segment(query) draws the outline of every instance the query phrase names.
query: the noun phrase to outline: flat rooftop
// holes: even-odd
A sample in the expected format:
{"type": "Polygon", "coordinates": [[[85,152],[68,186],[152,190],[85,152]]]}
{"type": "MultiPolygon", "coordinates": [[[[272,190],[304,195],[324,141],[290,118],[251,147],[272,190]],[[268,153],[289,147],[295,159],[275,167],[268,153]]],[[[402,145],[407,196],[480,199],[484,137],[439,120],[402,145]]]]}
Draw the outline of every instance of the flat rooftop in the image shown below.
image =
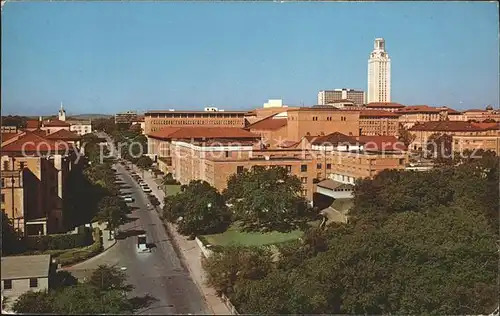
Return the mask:
{"type": "Polygon", "coordinates": [[[49,273],[51,259],[51,255],[32,255],[28,256],[10,256],[1,258],[1,280],[10,279],[22,279],[40,277],[48,277],[49,273]]]}

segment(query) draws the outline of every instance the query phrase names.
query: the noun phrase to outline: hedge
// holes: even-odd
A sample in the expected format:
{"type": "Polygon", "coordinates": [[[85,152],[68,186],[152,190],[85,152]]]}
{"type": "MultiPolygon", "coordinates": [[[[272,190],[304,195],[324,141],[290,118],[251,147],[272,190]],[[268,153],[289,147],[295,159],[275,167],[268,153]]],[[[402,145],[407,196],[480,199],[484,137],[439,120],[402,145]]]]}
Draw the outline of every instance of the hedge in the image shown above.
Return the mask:
{"type": "Polygon", "coordinates": [[[75,248],[83,247],[92,244],[93,240],[92,236],[88,230],[84,231],[85,232],[74,234],[59,234],[39,236],[28,236],[25,238],[26,250],[31,251],[61,250],[75,248]]]}
{"type": "Polygon", "coordinates": [[[99,228],[95,228],[93,233],[95,242],[91,245],[87,247],[83,248],[78,248],[67,251],[61,254],[55,258],[60,265],[64,266],[71,265],[80,262],[84,261],[90,258],[95,256],[103,251],[103,247],[101,235],[101,231],[99,228]]]}

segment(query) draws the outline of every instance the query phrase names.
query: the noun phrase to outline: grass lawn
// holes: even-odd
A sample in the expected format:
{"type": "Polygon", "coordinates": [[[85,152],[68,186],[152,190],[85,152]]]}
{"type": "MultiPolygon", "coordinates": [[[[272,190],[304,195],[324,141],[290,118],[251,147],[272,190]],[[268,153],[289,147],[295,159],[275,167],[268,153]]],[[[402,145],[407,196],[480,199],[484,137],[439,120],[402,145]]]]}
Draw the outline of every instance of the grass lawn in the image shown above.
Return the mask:
{"type": "Polygon", "coordinates": [[[263,245],[276,244],[297,239],[303,235],[303,232],[299,230],[295,230],[287,233],[275,232],[262,233],[258,232],[243,232],[239,230],[239,226],[237,224],[233,224],[227,231],[221,234],[205,235],[203,237],[210,245],[225,246],[238,244],[248,246],[259,246],[263,245]]]}
{"type": "Polygon", "coordinates": [[[170,196],[178,194],[180,191],[180,185],[165,185],[163,188],[164,191],[166,196],[170,196]]]}

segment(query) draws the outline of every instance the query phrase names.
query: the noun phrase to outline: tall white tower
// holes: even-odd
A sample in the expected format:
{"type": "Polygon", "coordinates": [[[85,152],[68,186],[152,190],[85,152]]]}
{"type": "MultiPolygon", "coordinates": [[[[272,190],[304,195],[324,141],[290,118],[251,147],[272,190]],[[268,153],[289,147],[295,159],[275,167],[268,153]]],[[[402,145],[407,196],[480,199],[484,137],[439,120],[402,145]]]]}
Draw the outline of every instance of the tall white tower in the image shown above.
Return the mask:
{"type": "Polygon", "coordinates": [[[65,121],[66,119],[66,113],[63,107],[63,105],[61,101],[60,109],[58,113],[58,119],[61,121],[65,121]]]}
{"type": "Polygon", "coordinates": [[[385,49],[385,40],[382,38],[376,38],[374,44],[374,49],[371,53],[368,62],[368,92],[367,103],[376,102],[391,102],[391,77],[390,58],[385,49]]]}

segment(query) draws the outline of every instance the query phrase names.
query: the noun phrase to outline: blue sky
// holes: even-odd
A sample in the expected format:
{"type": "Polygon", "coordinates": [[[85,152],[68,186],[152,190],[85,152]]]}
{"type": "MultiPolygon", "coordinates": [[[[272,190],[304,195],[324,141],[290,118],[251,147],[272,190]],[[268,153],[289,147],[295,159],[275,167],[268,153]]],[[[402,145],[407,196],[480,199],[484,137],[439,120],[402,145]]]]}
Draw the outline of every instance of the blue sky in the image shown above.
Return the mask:
{"type": "Polygon", "coordinates": [[[496,2],[415,2],[325,3],[185,2],[22,2],[5,4],[2,15],[2,114],[54,115],[62,100],[68,113],[113,113],[126,110],[177,109],[199,109],[211,105],[226,109],[246,109],[259,107],[270,98],[283,98],[286,105],[315,104],[318,90],[346,87],[367,90],[367,60],[376,37],[384,37],[392,63],[392,101],[407,104],[448,105],[458,109],[475,108],[499,104],[499,70],[498,11],[496,2]]]}

